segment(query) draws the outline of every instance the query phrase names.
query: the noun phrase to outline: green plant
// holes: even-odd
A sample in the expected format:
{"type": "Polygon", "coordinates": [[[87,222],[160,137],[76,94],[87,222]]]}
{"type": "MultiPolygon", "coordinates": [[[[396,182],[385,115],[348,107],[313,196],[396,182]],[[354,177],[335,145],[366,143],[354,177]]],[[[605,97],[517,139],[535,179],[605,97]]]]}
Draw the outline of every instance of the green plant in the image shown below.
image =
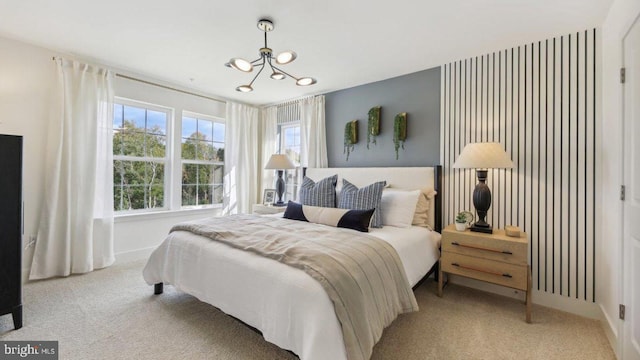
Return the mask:
{"type": "Polygon", "coordinates": [[[354,145],[358,142],[357,131],[358,120],[352,120],[354,121],[347,122],[345,126],[344,139],[344,149],[343,153],[346,153],[347,156],[346,159],[348,161],[350,153],[354,150],[354,145]]]}
{"type": "Polygon", "coordinates": [[[367,149],[369,149],[369,143],[377,144],[376,139],[380,132],[380,118],[381,106],[377,106],[370,109],[368,113],[368,118],[367,141],[367,149]]]}
{"type": "Polygon", "coordinates": [[[466,223],[467,221],[467,216],[465,212],[461,212],[457,214],[455,220],[456,223],[466,223]]]}
{"type": "Polygon", "coordinates": [[[393,140],[395,149],[396,157],[397,161],[399,157],[399,149],[401,146],[404,150],[404,143],[407,137],[407,113],[403,112],[396,115],[394,122],[394,133],[393,140]]]}

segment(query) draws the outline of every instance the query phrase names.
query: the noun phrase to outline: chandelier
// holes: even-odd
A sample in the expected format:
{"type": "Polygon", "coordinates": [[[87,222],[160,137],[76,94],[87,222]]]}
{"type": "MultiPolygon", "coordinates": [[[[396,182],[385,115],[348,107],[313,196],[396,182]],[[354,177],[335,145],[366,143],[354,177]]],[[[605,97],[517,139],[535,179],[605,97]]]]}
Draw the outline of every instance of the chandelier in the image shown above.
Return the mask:
{"type": "Polygon", "coordinates": [[[257,22],[257,28],[264,32],[264,47],[259,49],[259,58],[250,62],[241,58],[232,58],[224,65],[244,72],[249,72],[253,71],[254,67],[260,67],[257,73],[248,85],[237,86],[236,91],[243,92],[249,92],[253,91],[252,85],[256,79],[267,65],[272,71],[270,77],[275,80],[282,80],[288,76],[296,80],[296,85],[303,86],[313,85],[318,81],[311,77],[304,77],[298,78],[284,71],[275,65],[285,65],[295,60],[297,56],[296,52],[288,50],[280,53],[274,57],[272,49],[267,46],[267,32],[273,31],[274,27],[272,20],[262,19],[257,22]]]}

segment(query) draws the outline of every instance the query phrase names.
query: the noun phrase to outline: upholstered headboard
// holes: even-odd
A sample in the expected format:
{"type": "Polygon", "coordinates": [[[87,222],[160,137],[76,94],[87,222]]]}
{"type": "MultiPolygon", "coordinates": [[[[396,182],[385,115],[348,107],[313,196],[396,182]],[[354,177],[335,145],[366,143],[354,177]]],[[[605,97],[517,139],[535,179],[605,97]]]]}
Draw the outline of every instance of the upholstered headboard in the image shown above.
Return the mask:
{"type": "Polygon", "coordinates": [[[341,189],[342,185],[342,179],[346,179],[350,182],[359,187],[365,186],[377,181],[385,180],[390,188],[394,188],[412,190],[417,189],[432,188],[438,192],[434,200],[430,203],[431,208],[429,212],[429,222],[433,229],[440,232],[442,228],[441,217],[441,170],[441,166],[436,166],[432,167],[384,167],[364,168],[307,168],[305,175],[316,182],[326,177],[338,174],[337,190],[341,189]]]}

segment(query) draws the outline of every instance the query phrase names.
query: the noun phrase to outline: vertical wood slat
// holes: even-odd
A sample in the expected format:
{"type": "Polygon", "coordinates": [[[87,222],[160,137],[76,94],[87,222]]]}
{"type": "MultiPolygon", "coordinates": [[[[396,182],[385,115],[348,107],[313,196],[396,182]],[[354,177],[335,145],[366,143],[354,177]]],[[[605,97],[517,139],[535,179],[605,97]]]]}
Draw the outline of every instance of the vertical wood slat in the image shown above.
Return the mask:
{"type": "Polygon", "coordinates": [[[493,193],[493,201],[487,219],[496,229],[512,224],[521,227],[530,237],[530,260],[534,287],[544,292],[595,302],[595,268],[596,161],[595,157],[596,127],[596,29],[556,37],[443,65],[441,129],[441,161],[445,168],[444,187],[444,222],[451,223],[458,211],[473,210],[472,193],[477,181],[473,170],[451,168],[466,144],[473,142],[500,142],[514,162],[514,169],[489,171],[488,183],[493,193]]]}

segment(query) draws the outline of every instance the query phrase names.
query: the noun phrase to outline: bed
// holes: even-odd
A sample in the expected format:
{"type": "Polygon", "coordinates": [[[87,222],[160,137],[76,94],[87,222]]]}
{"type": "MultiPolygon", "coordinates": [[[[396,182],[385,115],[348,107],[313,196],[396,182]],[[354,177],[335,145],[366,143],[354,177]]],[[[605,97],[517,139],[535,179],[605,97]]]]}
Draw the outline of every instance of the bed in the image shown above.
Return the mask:
{"type": "MultiPolygon", "coordinates": [[[[347,359],[341,325],[334,311],[334,306],[321,284],[303,271],[253,253],[237,249],[205,237],[182,231],[175,231],[170,234],[152,254],[143,272],[146,283],[155,286],[155,293],[162,293],[162,284],[171,284],[178,289],[214,306],[261,332],[264,338],[282,348],[293,352],[304,360],[327,359],[347,359]]],[[[433,231],[422,227],[395,228],[390,226],[371,230],[369,234],[386,241],[396,250],[401,260],[409,284],[414,287],[431,273],[435,273],[439,256],[440,196],[430,202],[429,222],[433,231]]],[[[335,168],[307,169],[306,176],[316,181],[335,174],[339,176],[336,189],[340,191],[343,177],[359,187],[382,179],[387,181],[388,187],[408,190],[430,188],[440,190],[440,167],[390,168],[335,168]]]]}

